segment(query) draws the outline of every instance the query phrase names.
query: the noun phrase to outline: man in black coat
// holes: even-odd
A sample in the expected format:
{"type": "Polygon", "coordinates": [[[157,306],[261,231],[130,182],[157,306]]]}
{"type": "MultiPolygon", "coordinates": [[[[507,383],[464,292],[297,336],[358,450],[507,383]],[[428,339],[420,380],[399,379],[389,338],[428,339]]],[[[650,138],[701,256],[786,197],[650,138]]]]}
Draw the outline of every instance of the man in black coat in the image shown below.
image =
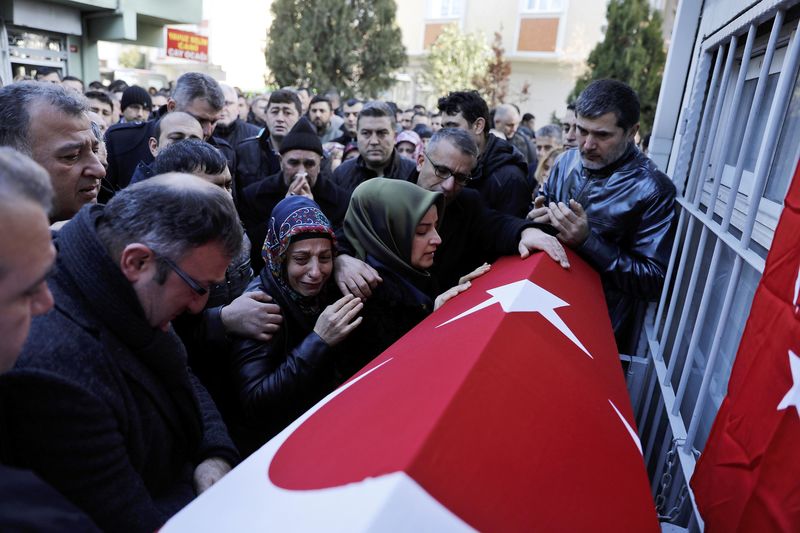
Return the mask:
{"type": "Polygon", "coordinates": [[[379,177],[408,180],[414,171],[414,163],[398,154],[394,148],[396,120],[391,108],[384,102],[374,101],[364,105],[358,116],[357,123],[357,141],[359,154],[357,158],[343,162],[333,173],[333,182],[346,192],[348,200],[354,189],[360,184],[370,178],[379,177]]]}
{"type": "Polygon", "coordinates": [[[31,467],[90,516],[102,529],[113,531],[155,531],[173,514],[229,471],[239,457],[207,392],[187,369],[185,351],[170,322],[184,311],[199,312],[204,308],[211,285],[222,280],[231,258],[241,246],[242,230],[230,196],[218,187],[189,175],[175,174],[156,177],[121,191],[106,205],[87,206],[57,233],[58,258],[47,283],[57,302],[54,310],[33,320],[30,337],[15,368],[4,377],[0,393],[3,403],[16,408],[5,414],[5,428],[15,437],[5,448],[10,465],[31,467]]]}
{"type": "MultiPolygon", "coordinates": [[[[52,245],[47,212],[51,207],[53,192],[47,172],[25,155],[9,148],[0,148],[0,225],[4,230],[0,235],[0,375],[13,366],[27,337],[31,318],[44,314],[53,307],[53,298],[44,280],[55,259],[55,251],[52,245]]],[[[14,433],[6,430],[5,420],[15,412],[18,405],[6,401],[0,395],[0,531],[99,531],[89,518],[32,471],[6,466],[6,449],[13,448],[14,433]]]]}
{"type": "MultiPolygon", "coordinates": [[[[477,158],[477,148],[471,135],[461,129],[445,128],[433,135],[425,153],[420,155],[416,168],[418,173],[412,180],[425,189],[444,193],[446,205],[443,218],[438,229],[442,242],[437,250],[434,265],[430,270],[442,291],[458,284],[460,278],[467,275],[484,262],[491,262],[499,256],[517,254],[525,258],[536,250],[542,250],[566,269],[569,265],[563,247],[553,235],[554,231],[549,225],[529,222],[486,207],[478,192],[467,186],[477,158]]],[[[376,271],[350,255],[347,241],[341,241],[340,246],[345,252],[336,258],[335,279],[342,292],[350,292],[366,299],[381,280],[376,271]]]]}
{"type": "Polygon", "coordinates": [[[439,99],[438,107],[442,114],[442,127],[463,129],[471,134],[479,150],[478,160],[468,186],[479,191],[488,207],[514,216],[525,217],[531,200],[532,187],[528,177],[528,167],[523,155],[508,142],[490,134],[489,113],[487,104],[476,91],[458,91],[439,99]]]}
{"type": "Polygon", "coordinates": [[[280,171],[245,188],[239,202],[239,212],[252,246],[250,259],[253,270],[256,274],[263,268],[264,262],[261,252],[266,236],[268,223],[274,206],[286,196],[298,194],[306,196],[314,200],[335,227],[340,226],[348,206],[349,198],[331,179],[323,164],[323,152],[322,145],[311,123],[303,116],[282,141],[280,150],[281,164],[280,171]]]}
{"type": "MultiPolygon", "coordinates": [[[[154,114],[160,118],[166,113],[174,111],[183,111],[193,116],[201,124],[204,140],[222,151],[229,163],[229,168],[236,169],[235,155],[232,147],[225,140],[213,136],[214,127],[225,100],[218,83],[211,77],[206,74],[191,72],[179,76],[172,94],[166,106],[154,114]]],[[[119,124],[109,128],[105,136],[108,154],[108,167],[98,201],[104,204],[118,191],[128,186],[139,162],[150,164],[154,158],[149,146],[149,139],[155,136],[156,120],[146,122],[128,123],[119,124]]]]}
{"type": "Polygon", "coordinates": [[[234,88],[226,84],[219,84],[224,96],[224,105],[219,115],[213,134],[216,137],[224,140],[235,150],[239,143],[248,138],[258,135],[260,128],[254,125],[241,120],[238,115],[239,109],[238,100],[238,96],[234,88]]]}

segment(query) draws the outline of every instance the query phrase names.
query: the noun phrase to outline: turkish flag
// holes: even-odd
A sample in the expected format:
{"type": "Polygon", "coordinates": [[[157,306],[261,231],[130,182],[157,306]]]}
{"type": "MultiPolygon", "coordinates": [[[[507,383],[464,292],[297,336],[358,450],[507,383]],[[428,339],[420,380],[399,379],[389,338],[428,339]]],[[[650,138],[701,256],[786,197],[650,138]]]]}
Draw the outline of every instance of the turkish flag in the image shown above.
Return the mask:
{"type": "Polygon", "coordinates": [[[800,176],[798,164],[767,259],[764,273],[756,292],[728,385],[728,393],[721,406],[691,481],[698,507],[709,531],[800,531],[800,300],[800,176]]]}
{"type": "Polygon", "coordinates": [[[164,531],[433,531],[659,531],[631,408],[598,274],[572,253],[568,271],[540,252],[526,260],[507,256],[494,264],[490,272],[473,281],[472,287],[444,305],[383,353],[346,384],[330,394],[167,523],[164,531]]]}

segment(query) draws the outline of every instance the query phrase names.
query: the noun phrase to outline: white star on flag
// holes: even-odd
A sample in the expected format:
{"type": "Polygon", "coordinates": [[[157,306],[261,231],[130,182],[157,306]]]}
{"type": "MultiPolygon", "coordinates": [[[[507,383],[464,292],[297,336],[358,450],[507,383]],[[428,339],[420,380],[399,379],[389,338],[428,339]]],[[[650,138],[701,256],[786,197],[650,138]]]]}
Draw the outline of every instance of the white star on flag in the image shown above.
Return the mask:
{"type": "Polygon", "coordinates": [[[800,418],[800,358],[793,351],[789,350],[789,359],[793,385],[792,386],[778,405],[777,410],[783,410],[789,407],[794,406],[800,418]]]}
{"type": "Polygon", "coordinates": [[[497,303],[499,303],[506,313],[515,312],[538,312],[579,348],[589,357],[593,358],[577,337],[555,311],[557,308],[571,305],[549,291],[528,280],[524,279],[486,291],[492,297],[451,319],[437,326],[438,328],[497,303]]]}

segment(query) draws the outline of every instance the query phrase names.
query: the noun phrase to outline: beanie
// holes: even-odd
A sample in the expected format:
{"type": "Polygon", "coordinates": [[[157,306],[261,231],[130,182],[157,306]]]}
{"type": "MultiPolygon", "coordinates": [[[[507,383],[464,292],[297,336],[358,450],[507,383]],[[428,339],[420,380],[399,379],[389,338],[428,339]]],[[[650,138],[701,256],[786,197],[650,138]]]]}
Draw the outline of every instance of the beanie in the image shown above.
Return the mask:
{"type": "Polygon", "coordinates": [[[291,150],[306,150],[315,152],[321,156],[323,155],[322,145],[314,127],[306,117],[302,117],[285,136],[281,143],[279,152],[282,155],[291,150]]]}
{"type": "Polygon", "coordinates": [[[152,101],[151,97],[147,91],[141,87],[133,85],[124,90],[121,99],[121,110],[124,111],[129,105],[136,104],[141,105],[144,109],[151,110],[152,108],[152,101]]]}

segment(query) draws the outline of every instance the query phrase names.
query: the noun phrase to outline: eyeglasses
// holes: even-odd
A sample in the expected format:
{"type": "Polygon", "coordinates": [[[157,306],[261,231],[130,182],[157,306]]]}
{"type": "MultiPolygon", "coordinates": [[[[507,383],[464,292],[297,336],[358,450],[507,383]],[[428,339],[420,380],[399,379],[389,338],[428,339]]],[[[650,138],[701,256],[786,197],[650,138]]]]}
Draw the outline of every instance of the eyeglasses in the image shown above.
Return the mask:
{"type": "Polygon", "coordinates": [[[160,255],[159,259],[169,266],[198,296],[203,296],[207,294],[209,289],[203,286],[195,280],[179,267],[170,259],[160,255]]]}
{"type": "Polygon", "coordinates": [[[424,153],[427,160],[431,165],[436,176],[443,181],[453,177],[454,181],[460,185],[465,185],[473,179],[470,175],[461,173],[456,173],[446,166],[439,165],[432,160],[427,152],[424,153]]]}

